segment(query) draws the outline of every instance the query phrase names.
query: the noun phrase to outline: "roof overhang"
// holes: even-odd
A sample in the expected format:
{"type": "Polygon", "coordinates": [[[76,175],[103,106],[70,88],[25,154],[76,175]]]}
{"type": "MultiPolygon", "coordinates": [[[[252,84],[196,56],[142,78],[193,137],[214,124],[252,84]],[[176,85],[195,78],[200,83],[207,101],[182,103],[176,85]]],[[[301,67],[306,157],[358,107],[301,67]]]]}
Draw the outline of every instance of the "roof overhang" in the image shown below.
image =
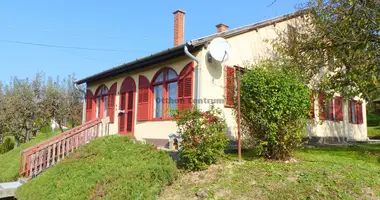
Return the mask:
{"type": "Polygon", "coordinates": [[[75,81],[76,84],[80,84],[93,82],[99,80],[116,76],[124,73],[151,66],[151,65],[166,61],[177,57],[185,55],[184,50],[184,45],[188,45],[189,51],[192,52],[196,51],[201,45],[195,46],[191,45],[187,44],[181,44],[163,51],[144,57],[131,62],[127,63],[121,65],[107,70],[79,80],[75,81]]]}

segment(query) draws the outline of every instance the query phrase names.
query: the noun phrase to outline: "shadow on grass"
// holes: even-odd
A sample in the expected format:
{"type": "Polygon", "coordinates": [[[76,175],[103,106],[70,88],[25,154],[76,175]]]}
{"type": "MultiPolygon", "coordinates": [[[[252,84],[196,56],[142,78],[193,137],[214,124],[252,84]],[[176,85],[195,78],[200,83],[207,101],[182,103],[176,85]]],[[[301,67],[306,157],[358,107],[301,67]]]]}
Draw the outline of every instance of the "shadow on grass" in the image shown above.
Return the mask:
{"type": "MultiPolygon", "coordinates": [[[[296,151],[297,152],[315,153],[328,154],[332,155],[337,154],[348,155],[348,154],[360,156],[376,156],[380,158],[380,144],[365,144],[361,145],[347,145],[325,146],[306,146],[296,151]]],[[[251,161],[256,160],[261,158],[254,150],[250,149],[245,149],[243,150],[242,151],[242,159],[247,161],[251,161]]],[[[224,157],[225,159],[229,160],[234,161],[238,160],[238,154],[237,150],[230,150],[228,151],[224,153],[226,153],[224,157]]]]}
{"type": "MultiPolygon", "coordinates": [[[[380,126],[373,126],[373,129],[378,130],[380,131],[380,126]]],[[[371,126],[370,125],[370,127],[371,127],[371,126]]]]}
{"type": "Polygon", "coordinates": [[[324,146],[308,148],[304,148],[298,151],[307,153],[324,155],[329,156],[351,157],[354,158],[361,160],[371,160],[375,158],[379,164],[380,162],[380,144],[365,144],[361,145],[355,145],[333,146],[324,146]]]}
{"type": "MultiPolygon", "coordinates": [[[[260,158],[256,152],[252,149],[242,149],[242,160],[251,161],[255,160],[260,158]]],[[[229,149],[231,150],[225,151],[225,156],[224,158],[229,160],[234,161],[238,160],[238,151],[234,149],[229,149]]]]}

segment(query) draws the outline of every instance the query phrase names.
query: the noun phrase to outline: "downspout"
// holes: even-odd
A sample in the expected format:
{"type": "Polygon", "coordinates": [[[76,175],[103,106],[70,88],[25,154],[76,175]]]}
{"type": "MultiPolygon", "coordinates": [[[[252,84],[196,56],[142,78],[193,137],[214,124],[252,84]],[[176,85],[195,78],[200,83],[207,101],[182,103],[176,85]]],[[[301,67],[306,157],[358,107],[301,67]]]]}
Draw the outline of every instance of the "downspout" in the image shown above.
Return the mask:
{"type": "MultiPolygon", "coordinates": [[[[85,116],[86,110],[85,105],[86,105],[84,100],[82,108],[82,124],[86,123],[85,122],[85,116]]],[[[74,87],[82,93],[84,94],[84,98],[86,94],[86,92],[80,89],[77,83],[74,82],[74,87]]]]}
{"type": "Polygon", "coordinates": [[[196,62],[195,80],[195,107],[199,109],[198,101],[200,98],[200,73],[201,67],[200,62],[195,56],[190,53],[188,49],[187,44],[184,47],[184,51],[186,55],[196,62]]]}

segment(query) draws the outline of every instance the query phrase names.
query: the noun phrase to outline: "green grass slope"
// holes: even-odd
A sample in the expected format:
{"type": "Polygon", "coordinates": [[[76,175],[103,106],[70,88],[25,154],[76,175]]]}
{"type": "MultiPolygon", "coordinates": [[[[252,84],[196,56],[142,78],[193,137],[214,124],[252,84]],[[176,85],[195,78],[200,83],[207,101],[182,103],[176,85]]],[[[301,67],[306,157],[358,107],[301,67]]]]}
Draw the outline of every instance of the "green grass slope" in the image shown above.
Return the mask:
{"type": "Polygon", "coordinates": [[[209,199],[271,199],[275,200],[282,199],[380,199],[380,144],[375,144],[371,145],[363,145],[341,146],[306,148],[295,153],[296,162],[285,163],[280,161],[267,161],[253,156],[252,152],[243,153],[244,162],[240,164],[234,162],[237,158],[236,154],[227,155],[225,160],[221,163],[213,166],[207,170],[199,172],[182,174],[174,184],[165,188],[161,194],[159,199],[165,200],[188,199],[196,198],[196,192],[200,190],[205,191],[209,199]]]}
{"type": "Polygon", "coordinates": [[[135,144],[131,142],[128,137],[118,136],[107,136],[95,140],[77,150],[55,166],[45,171],[41,175],[19,188],[15,196],[20,200],[31,199],[35,200],[52,199],[115,199],[155,199],[165,185],[172,183],[176,175],[176,167],[174,163],[166,152],[156,150],[150,145],[135,144]]]}
{"type": "Polygon", "coordinates": [[[31,146],[35,145],[48,139],[58,134],[58,132],[54,132],[56,133],[48,133],[50,134],[42,133],[37,133],[37,134],[36,138],[27,143],[22,144],[16,148],[4,154],[0,154],[0,182],[8,182],[17,180],[19,176],[20,164],[21,156],[21,152],[25,149],[31,146]]]}
{"type": "Polygon", "coordinates": [[[369,138],[378,139],[380,139],[380,126],[374,126],[372,127],[367,127],[367,129],[368,133],[367,133],[369,138]]]}

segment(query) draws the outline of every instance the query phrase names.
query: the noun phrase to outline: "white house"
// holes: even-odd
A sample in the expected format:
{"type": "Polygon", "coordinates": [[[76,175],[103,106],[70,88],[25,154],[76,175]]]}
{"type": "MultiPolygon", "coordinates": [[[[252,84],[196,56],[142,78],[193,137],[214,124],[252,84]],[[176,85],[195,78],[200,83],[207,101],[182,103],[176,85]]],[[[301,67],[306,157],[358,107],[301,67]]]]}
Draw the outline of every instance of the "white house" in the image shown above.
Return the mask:
{"type": "MultiPolygon", "coordinates": [[[[236,120],[233,114],[232,106],[234,99],[234,94],[226,90],[235,84],[226,80],[235,75],[236,68],[245,66],[245,63],[256,63],[265,58],[271,58],[273,51],[271,45],[264,41],[276,38],[279,30],[287,30],[290,24],[303,17],[303,12],[297,12],[242,27],[229,30],[227,25],[218,23],[216,33],[208,36],[184,42],[184,22],[185,12],[177,9],[174,13],[174,46],[170,48],[134,61],[126,63],[77,81],[76,84],[87,84],[87,90],[85,107],[86,111],[86,121],[107,116],[111,118],[110,132],[114,134],[130,134],[161,146],[167,145],[169,135],[177,132],[176,124],[173,118],[165,111],[169,108],[185,109],[192,106],[197,99],[196,105],[199,109],[206,110],[212,104],[223,110],[228,126],[228,134],[232,139],[236,138],[237,132],[236,120]],[[209,59],[208,54],[210,41],[217,37],[221,37],[227,40],[233,49],[227,62],[218,62],[209,59]]],[[[312,142],[339,142],[353,140],[367,140],[366,115],[365,102],[361,105],[356,98],[345,102],[338,96],[325,106],[319,106],[323,101],[323,94],[316,95],[312,98],[313,104],[313,119],[309,125],[308,133],[312,142]],[[326,108],[320,111],[320,107],[326,108]]]]}

